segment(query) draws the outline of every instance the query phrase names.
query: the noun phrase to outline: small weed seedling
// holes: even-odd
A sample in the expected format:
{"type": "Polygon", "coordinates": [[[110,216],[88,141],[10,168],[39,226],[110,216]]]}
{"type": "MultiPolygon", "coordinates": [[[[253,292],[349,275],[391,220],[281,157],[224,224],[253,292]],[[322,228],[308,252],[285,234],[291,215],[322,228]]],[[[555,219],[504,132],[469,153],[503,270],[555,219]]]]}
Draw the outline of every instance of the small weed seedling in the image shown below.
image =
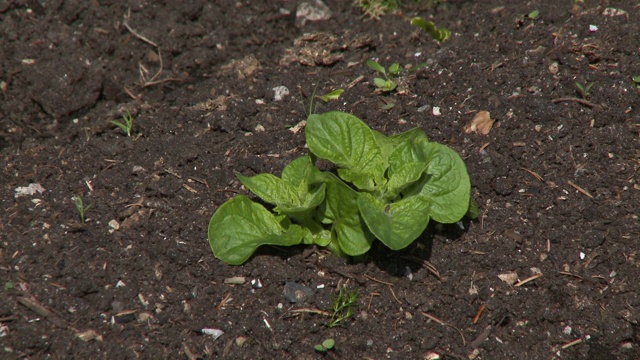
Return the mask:
{"type": "Polygon", "coordinates": [[[580,94],[584,100],[588,100],[588,99],[590,96],[590,91],[592,87],[594,84],[594,82],[592,82],[584,86],[581,83],[577,82],[576,81],[576,86],[578,89],[580,93],[580,94]]]}
{"type": "Polygon", "coordinates": [[[324,95],[317,95],[316,97],[321,100],[325,102],[325,103],[331,100],[337,100],[344,91],[344,89],[336,89],[324,95]]]}
{"type": "Polygon", "coordinates": [[[375,61],[371,60],[367,60],[367,65],[372,69],[383,75],[386,78],[374,78],[374,82],[377,88],[384,92],[388,92],[392,91],[397,88],[397,83],[391,79],[399,76],[401,71],[400,65],[397,63],[392,64],[389,68],[389,71],[387,72],[384,67],[375,61]]]}
{"type": "Polygon", "coordinates": [[[539,10],[533,10],[528,14],[524,17],[530,20],[534,20],[538,18],[540,14],[539,10]]]}
{"type": "Polygon", "coordinates": [[[441,43],[447,40],[451,35],[451,31],[445,28],[438,28],[433,22],[425,20],[419,17],[416,17],[411,20],[411,24],[418,27],[422,29],[429,34],[430,34],[433,39],[441,43]]]}
{"type": "Polygon", "coordinates": [[[640,75],[638,76],[633,76],[632,79],[634,84],[636,88],[640,88],[640,75]]]}
{"type": "Polygon", "coordinates": [[[127,110],[127,115],[123,115],[123,117],[124,123],[114,120],[113,119],[112,124],[116,125],[119,128],[130,138],[133,126],[133,118],[131,114],[127,110]]]}
{"type": "Polygon", "coordinates": [[[85,217],[86,211],[88,211],[92,204],[85,206],[82,199],[78,196],[74,195],[72,199],[77,210],[78,211],[81,222],[83,225],[85,222],[85,217]]]}
{"type": "Polygon", "coordinates": [[[336,296],[332,296],[332,307],[330,311],[332,315],[327,327],[331,328],[340,325],[347,319],[353,316],[354,312],[353,308],[359,299],[359,294],[357,290],[358,289],[351,291],[345,288],[341,288],[336,296]]]}
{"type": "Polygon", "coordinates": [[[336,342],[332,339],[326,339],[320,344],[315,345],[314,348],[316,351],[324,353],[334,348],[336,342]]]}

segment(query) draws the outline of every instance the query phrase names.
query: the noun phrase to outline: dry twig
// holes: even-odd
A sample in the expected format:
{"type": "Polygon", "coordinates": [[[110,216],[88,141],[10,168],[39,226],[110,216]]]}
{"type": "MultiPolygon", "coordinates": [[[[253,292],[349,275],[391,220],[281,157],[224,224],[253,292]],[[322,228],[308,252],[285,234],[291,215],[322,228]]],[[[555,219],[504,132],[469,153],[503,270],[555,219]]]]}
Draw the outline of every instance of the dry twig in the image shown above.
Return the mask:
{"type": "Polygon", "coordinates": [[[577,98],[568,97],[566,98],[559,98],[551,100],[553,103],[568,102],[576,102],[586,106],[592,108],[596,106],[595,104],[583,99],[577,98]]]}
{"type": "Polygon", "coordinates": [[[539,278],[543,276],[542,272],[537,274],[532,276],[519,282],[515,284],[514,283],[514,287],[518,287],[523,285],[529,282],[539,278]]]}
{"type": "Polygon", "coordinates": [[[467,345],[466,344],[466,340],[461,330],[456,327],[445,322],[437,318],[436,317],[425,312],[421,312],[424,316],[428,318],[441,325],[455,329],[460,335],[462,339],[463,346],[467,345]]]}
{"type": "Polygon", "coordinates": [[[49,310],[39,303],[36,299],[28,297],[23,296],[17,297],[17,301],[21,304],[28,308],[39,315],[45,318],[53,324],[59,327],[64,329],[68,328],[68,324],[61,318],[56,314],[49,310]]]}
{"type": "Polygon", "coordinates": [[[570,181],[567,181],[568,184],[586,196],[592,199],[593,199],[593,196],[587,191],[586,190],[570,181]]]}

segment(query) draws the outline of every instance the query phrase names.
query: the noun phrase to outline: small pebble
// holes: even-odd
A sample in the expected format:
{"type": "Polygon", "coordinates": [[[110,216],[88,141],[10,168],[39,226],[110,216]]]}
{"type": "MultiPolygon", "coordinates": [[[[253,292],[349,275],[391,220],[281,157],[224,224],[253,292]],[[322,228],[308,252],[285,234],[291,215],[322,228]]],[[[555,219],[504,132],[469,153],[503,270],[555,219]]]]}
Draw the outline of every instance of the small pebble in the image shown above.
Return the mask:
{"type": "Polygon", "coordinates": [[[313,295],[313,290],[308,287],[292,282],[286,282],[284,289],[284,295],[287,300],[292,303],[296,303],[305,301],[313,295]]]}

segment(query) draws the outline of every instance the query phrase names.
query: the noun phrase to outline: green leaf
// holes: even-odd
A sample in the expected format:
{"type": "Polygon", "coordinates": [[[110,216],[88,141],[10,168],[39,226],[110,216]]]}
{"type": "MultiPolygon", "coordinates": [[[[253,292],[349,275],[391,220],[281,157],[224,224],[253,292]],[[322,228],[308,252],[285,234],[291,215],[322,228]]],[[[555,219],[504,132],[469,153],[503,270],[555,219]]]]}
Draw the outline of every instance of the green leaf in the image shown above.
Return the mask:
{"type": "Polygon", "coordinates": [[[319,95],[316,97],[325,102],[327,102],[331,100],[335,100],[339,98],[340,96],[344,91],[343,89],[336,89],[327,94],[323,95],[319,95]]]}
{"type": "Polygon", "coordinates": [[[396,77],[400,75],[401,69],[399,64],[397,63],[393,63],[389,68],[389,74],[394,77],[396,77]]]}
{"type": "Polygon", "coordinates": [[[368,230],[359,213],[357,202],[358,193],[332,174],[326,173],[327,183],[325,201],[319,208],[319,216],[324,219],[324,223],[332,224],[331,230],[332,238],[338,244],[341,251],[348,255],[353,256],[364,254],[369,250],[374,237],[368,230]]]}
{"type": "Polygon", "coordinates": [[[383,110],[390,110],[394,108],[395,107],[395,103],[391,102],[387,103],[383,103],[380,108],[383,110]]]}
{"type": "Polygon", "coordinates": [[[388,84],[389,82],[389,81],[385,79],[381,78],[374,78],[374,83],[376,86],[377,87],[381,89],[384,89],[390,86],[388,84]]]}
{"type": "Polygon", "coordinates": [[[427,227],[429,220],[429,201],[425,198],[421,196],[414,196],[406,198],[394,203],[384,203],[370,194],[366,193],[360,193],[358,197],[358,206],[361,214],[370,231],[381,241],[388,247],[393,250],[399,250],[404,248],[414,241],[427,227]]]}
{"type": "Polygon", "coordinates": [[[386,76],[386,72],[384,68],[378,63],[372,60],[367,60],[366,64],[372,69],[386,76]]]}
{"type": "Polygon", "coordinates": [[[374,130],[371,130],[374,134],[376,141],[382,152],[382,156],[386,163],[393,152],[402,144],[406,142],[410,142],[415,140],[419,138],[427,141],[427,138],[424,132],[421,128],[415,128],[408,131],[390,136],[386,136],[383,134],[374,130]]]}
{"type": "Polygon", "coordinates": [[[407,187],[413,183],[419,180],[427,167],[427,164],[423,162],[411,162],[403,165],[396,169],[390,174],[388,183],[386,184],[385,199],[391,201],[407,187]]]}
{"type": "Polygon", "coordinates": [[[328,339],[324,341],[323,340],[322,346],[327,349],[332,349],[335,345],[335,341],[332,339],[328,339]]]}
{"type": "Polygon", "coordinates": [[[260,174],[250,177],[242,175],[238,173],[236,176],[242,183],[246,187],[252,192],[266,202],[275,205],[286,204],[293,205],[298,203],[298,197],[295,189],[281,179],[271,174],[260,174]]]}
{"type": "Polygon", "coordinates": [[[440,42],[444,42],[451,36],[451,32],[447,29],[443,28],[437,28],[433,22],[427,21],[419,17],[415,17],[409,22],[413,25],[422,28],[426,32],[430,34],[432,38],[440,42]]]}
{"type": "Polygon", "coordinates": [[[288,229],[284,229],[276,217],[261,205],[253,202],[247,196],[239,195],[221,205],[211,218],[208,229],[209,242],[214,255],[219,259],[229,264],[238,265],[245,262],[260,245],[272,245],[291,246],[301,243],[304,237],[308,235],[308,231],[293,223],[288,229]]]}
{"type": "Polygon", "coordinates": [[[235,174],[245,187],[246,187],[264,201],[271,204],[276,205],[275,211],[282,214],[294,214],[308,210],[318,206],[324,200],[324,184],[319,184],[311,186],[308,181],[319,170],[313,165],[309,156],[304,156],[293,161],[284,168],[282,175],[282,179],[270,174],[261,174],[251,177],[247,177],[240,174],[235,174]]]}
{"type": "Polygon", "coordinates": [[[464,162],[456,152],[447,146],[436,143],[430,143],[434,148],[431,154],[426,172],[428,176],[424,177],[425,184],[420,191],[420,194],[428,199],[431,205],[430,212],[431,218],[436,221],[442,223],[456,223],[466,214],[469,209],[470,187],[470,180],[464,162]]]}
{"type": "Polygon", "coordinates": [[[384,183],[385,164],[373,132],[367,125],[355,116],[340,112],[328,112],[323,114],[313,114],[308,117],[305,133],[308,146],[311,152],[321,158],[328,160],[341,167],[338,171],[339,176],[346,181],[352,182],[357,188],[370,191],[375,189],[377,185],[384,183]]]}
{"type": "Polygon", "coordinates": [[[534,20],[538,17],[540,13],[539,10],[532,10],[527,16],[529,19],[534,20]]]}

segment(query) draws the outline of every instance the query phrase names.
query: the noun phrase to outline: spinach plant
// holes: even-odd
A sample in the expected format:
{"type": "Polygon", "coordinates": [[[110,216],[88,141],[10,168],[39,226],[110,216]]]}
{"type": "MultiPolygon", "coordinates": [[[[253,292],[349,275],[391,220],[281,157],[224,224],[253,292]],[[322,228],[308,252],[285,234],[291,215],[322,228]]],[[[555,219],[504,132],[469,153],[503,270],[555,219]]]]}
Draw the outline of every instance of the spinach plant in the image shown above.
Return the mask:
{"type": "Polygon", "coordinates": [[[290,246],[300,244],[315,244],[326,247],[340,256],[357,256],[366,253],[376,238],[394,251],[406,247],[422,234],[431,219],[440,223],[457,223],[463,216],[477,217],[478,210],[470,195],[470,181],[464,162],[456,152],[448,147],[428,140],[423,130],[419,128],[391,136],[386,136],[370,128],[361,120],[350,114],[334,111],[308,116],[305,135],[310,154],[296,159],[284,168],[280,178],[270,174],[259,174],[252,177],[236,174],[241,183],[264,202],[273,206],[272,211],[243,195],[238,195],[220,206],[211,218],[208,229],[208,238],[214,255],[228,264],[243,264],[260,245],[290,246]],[[322,171],[314,165],[318,157],[336,165],[336,172],[322,171]]]}

